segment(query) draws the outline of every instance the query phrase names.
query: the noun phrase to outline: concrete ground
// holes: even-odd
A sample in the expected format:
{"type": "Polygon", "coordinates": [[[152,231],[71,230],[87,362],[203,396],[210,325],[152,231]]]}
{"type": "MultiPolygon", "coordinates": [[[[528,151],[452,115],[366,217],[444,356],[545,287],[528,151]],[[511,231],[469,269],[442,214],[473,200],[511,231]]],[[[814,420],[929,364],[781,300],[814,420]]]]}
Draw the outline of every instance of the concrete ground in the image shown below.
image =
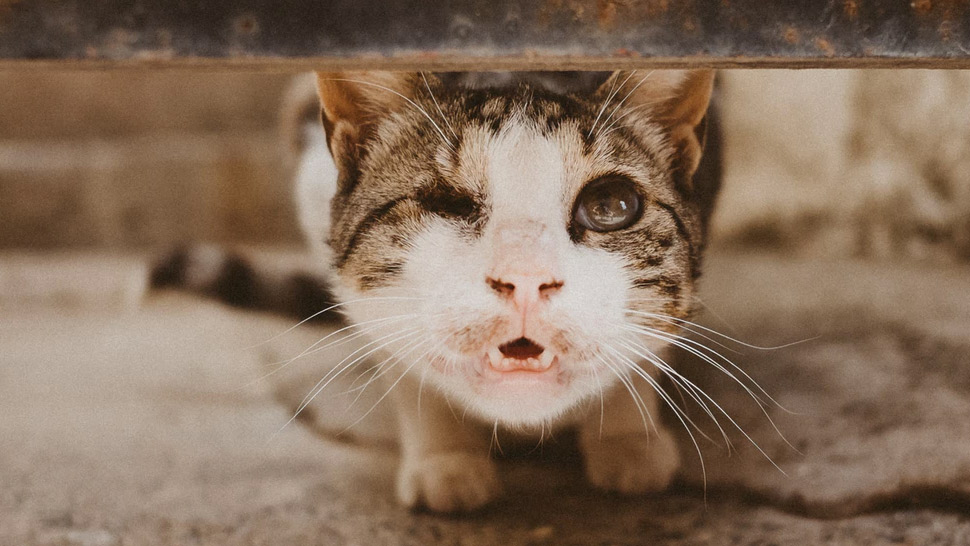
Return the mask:
{"type": "Polygon", "coordinates": [[[268,362],[292,356],[321,336],[318,331],[303,328],[253,348],[289,327],[292,321],[233,310],[189,295],[161,294],[138,305],[143,270],[140,260],[99,256],[41,257],[0,256],[0,544],[106,546],[128,544],[513,545],[884,544],[970,544],[970,268],[891,266],[848,262],[797,262],[768,257],[711,256],[703,301],[718,315],[707,322],[753,343],[772,344],[822,336],[776,352],[745,349],[733,357],[792,413],[768,409],[797,451],[781,442],[751,399],[695,362],[682,364],[726,408],[788,474],[782,474],[732,432],[738,452],[728,459],[723,449],[703,444],[709,484],[703,488],[696,456],[684,440],[684,472],[672,492],[629,500],[589,490],[567,442],[502,464],[507,499],[483,513],[458,518],[411,513],[394,505],[392,488],[396,457],[379,408],[362,425],[355,444],[333,434],[346,419],[339,396],[323,399],[306,418],[287,425],[293,403],[324,363],[311,363],[284,377],[258,381],[268,362]]]}

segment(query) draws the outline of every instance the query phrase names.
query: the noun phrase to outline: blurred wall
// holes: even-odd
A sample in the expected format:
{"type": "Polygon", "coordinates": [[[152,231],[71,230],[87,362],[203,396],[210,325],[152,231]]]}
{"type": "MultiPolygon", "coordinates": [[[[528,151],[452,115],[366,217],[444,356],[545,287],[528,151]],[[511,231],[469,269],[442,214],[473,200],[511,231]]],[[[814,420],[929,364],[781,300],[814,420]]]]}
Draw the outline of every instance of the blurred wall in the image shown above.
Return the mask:
{"type": "Polygon", "coordinates": [[[871,257],[901,257],[940,260],[970,260],[970,71],[918,70],[780,70],[772,71],[727,71],[721,74],[726,142],[726,183],[715,222],[715,237],[723,244],[762,247],[805,255],[857,255],[871,257]]]}
{"type": "MultiPolygon", "coordinates": [[[[276,130],[276,115],[290,75],[167,71],[83,72],[0,72],[0,247],[141,247],[187,240],[241,241],[263,243],[298,242],[285,147],[276,130]]],[[[763,248],[803,255],[851,255],[970,259],[970,71],[739,70],[722,72],[720,101],[725,125],[726,179],[714,226],[714,238],[722,245],[763,248]]]]}
{"type": "Polygon", "coordinates": [[[276,120],[280,97],[289,80],[289,75],[152,71],[80,72],[0,72],[0,247],[48,247],[77,246],[138,247],[191,239],[264,242],[297,241],[284,154],[277,135],[276,120]]]}

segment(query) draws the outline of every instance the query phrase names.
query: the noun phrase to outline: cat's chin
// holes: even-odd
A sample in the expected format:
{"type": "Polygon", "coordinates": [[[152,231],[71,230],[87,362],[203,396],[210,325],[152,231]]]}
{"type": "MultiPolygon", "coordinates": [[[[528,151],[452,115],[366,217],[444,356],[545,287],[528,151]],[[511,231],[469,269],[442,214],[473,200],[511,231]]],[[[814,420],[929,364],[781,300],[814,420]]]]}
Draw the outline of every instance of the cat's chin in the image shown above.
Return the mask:
{"type": "Polygon", "coordinates": [[[481,398],[498,401],[503,407],[516,406],[525,411],[537,411],[542,406],[529,408],[542,400],[561,396],[567,387],[567,378],[555,359],[551,365],[541,370],[526,370],[500,371],[486,364],[481,366],[469,378],[476,393],[481,398]]]}
{"type": "Polygon", "coordinates": [[[463,373],[453,373],[445,380],[448,390],[469,409],[488,422],[496,421],[506,426],[530,428],[554,422],[587,396],[581,385],[576,384],[575,375],[564,368],[556,357],[548,367],[538,370],[526,370],[504,371],[491,367],[486,356],[479,359],[470,359],[460,368],[463,373]]]}

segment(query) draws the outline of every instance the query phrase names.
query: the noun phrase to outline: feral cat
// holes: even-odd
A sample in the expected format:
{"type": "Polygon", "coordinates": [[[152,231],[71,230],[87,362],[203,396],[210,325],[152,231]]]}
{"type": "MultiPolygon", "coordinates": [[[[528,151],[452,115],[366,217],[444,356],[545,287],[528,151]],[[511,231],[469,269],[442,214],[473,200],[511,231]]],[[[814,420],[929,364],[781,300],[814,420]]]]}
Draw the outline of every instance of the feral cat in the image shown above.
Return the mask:
{"type": "MultiPolygon", "coordinates": [[[[678,446],[658,418],[659,400],[668,400],[658,381],[672,370],[664,359],[667,347],[692,309],[710,215],[719,184],[718,153],[702,156],[714,75],[710,70],[657,70],[610,73],[435,74],[378,72],[322,73],[316,75],[324,129],[293,130],[302,153],[297,177],[300,217],[310,242],[327,264],[331,294],[349,323],[365,329],[398,418],[402,458],[396,492],[402,504],[444,512],[476,509],[499,496],[499,481],[489,452],[492,432],[499,428],[539,434],[564,426],[576,426],[589,480],[596,486],[625,493],[655,491],[667,487],[679,466],[678,446]]],[[[293,111],[315,116],[321,111],[298,92],[291,99],[293,111]]]]}

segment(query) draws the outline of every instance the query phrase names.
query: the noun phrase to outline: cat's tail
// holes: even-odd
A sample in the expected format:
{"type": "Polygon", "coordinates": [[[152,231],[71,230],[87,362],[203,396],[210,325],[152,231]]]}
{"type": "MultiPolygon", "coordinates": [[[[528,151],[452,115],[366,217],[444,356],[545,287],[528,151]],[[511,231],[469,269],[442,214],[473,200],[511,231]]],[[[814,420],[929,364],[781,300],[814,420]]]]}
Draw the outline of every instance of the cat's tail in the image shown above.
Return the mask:
{"type": "Polygon", "coordinates": [[[292,258],[230,250],[216,245],[194,244],[180,246],[159,258],[150,267],[150,285],[152,290],[173,289],[214,299],[233,307],[269,312],[300,320],[309,319],[317,323],[341,323],[343,317],[335,310],[320,313],[335,304],[336,300],[324,275],[315,272],[292,258]]]}

